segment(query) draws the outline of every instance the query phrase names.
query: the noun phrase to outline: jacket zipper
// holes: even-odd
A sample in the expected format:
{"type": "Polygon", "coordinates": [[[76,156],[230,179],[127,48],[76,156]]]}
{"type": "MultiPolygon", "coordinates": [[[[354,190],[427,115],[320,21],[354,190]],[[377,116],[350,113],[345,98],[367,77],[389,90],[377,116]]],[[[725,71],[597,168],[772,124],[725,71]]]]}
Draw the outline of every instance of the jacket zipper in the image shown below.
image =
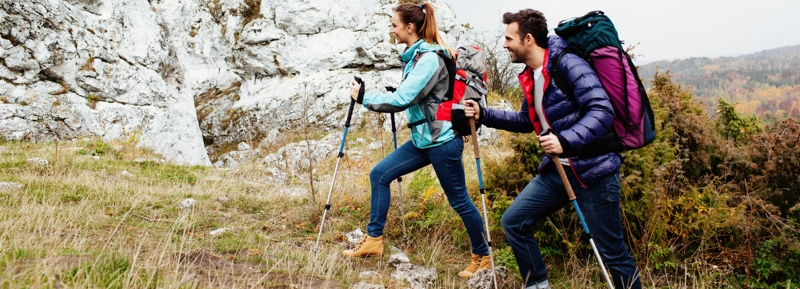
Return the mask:
{"type": "MultiPolygon", "coordinates": [[[[550,81],[550,75],[547,68],[547,64],[549,59],[549,48],[545,52],[544,60],[543,61],[545,66],[542,72],[544,78],[544,82],[542,102],[542,113],[547,124],[552,129],[553,127],[548,118],[546,114],[546,111],[543,105],[544,101],[544,93],[545,93],[550,81]]],[[[584,189],[588,188],[583,182],[574,167],[572,160],[568,157],[567,159],[570,165],[570,169],[571,169],[575,177],[584,189]]],[[[551,157],[551,162],[560,161],[560,157],[556,158],[551,157]]],[[[534,77],[531,75],[531,80],[534,81],[534,89],[536,89],[535,84],[534,77]]],[[[535,100],[535,95],[531,95],[534,102],[535,100]]],[[[535,114],[535,102],[533,108],[535,114]]],[[[560,65],[558,62],[554,65],[560,65]]],[[[534,72],[531,70],[531,74],[534,72]]]]}

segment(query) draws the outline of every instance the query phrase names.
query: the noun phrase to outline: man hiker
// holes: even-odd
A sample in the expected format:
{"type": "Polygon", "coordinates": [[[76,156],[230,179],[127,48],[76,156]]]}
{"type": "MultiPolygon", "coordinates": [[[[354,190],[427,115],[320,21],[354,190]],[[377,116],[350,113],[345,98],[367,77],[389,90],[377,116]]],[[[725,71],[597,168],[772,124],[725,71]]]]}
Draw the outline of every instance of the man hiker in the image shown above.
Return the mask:
{"type": "Polygon", "coordinates": [[[567,48],[566,42],[558,36],[549,36],[545,17],[540,11],[526,8],[518,12],[503,14],[503,23],[507,25],[503,47],[509,51],[512,63],[525,63],[526,67],[518,76],[524,95],[520,111],[514,112],[488,108],[482,109],[475,102],[467,101],[466,115],[481,121],[487,126],[509,131],[526,133],[535,132],[544,151],[551,155],[561,155],[555,160],[546,155],[539,166],[539,173],[519,194],[502,216],[501,223],[513,251],[526,288],[550,288],[545,267],[537,241],[533,235],[532,226],[569,204],[570,200],[552,161],[557,161],[563,165],[596,244],[602,260],[609,268],[616,288],[641,288],[637,268],[625,245],[621,226],[619,169],[622,163],[621,155],[615,151],[582,155],[595,139],[612,132],[613,108],[597,76],[588,63],[575,54],[567,53],[558,64],[554,58],[567,48]],[[558,87],[550,72],[556,65],[565,76],[569,87],[558,87]],[[572,96],[564,91],[573,91],[572,96]]]}

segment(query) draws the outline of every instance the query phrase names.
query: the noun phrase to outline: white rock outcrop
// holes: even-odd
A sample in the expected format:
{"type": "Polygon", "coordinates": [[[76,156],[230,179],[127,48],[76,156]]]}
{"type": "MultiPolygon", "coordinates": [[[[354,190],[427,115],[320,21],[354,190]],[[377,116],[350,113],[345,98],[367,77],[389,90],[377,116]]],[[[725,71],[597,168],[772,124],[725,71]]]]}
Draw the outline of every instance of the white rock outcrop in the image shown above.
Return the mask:
{"type": "Polygon", "coordinates": [[[0,136],[7,139],[54,140],[74,139],[83,136],[98,136],[107,141],[126,139],[135,134],[142,136],[139,145],[149,147],[177,163],[209,165],[209,161],[203,145],[192,102],[192,95],[181,83],[184,79],[183,70],[177,59],[176,48],[170,40],[170,29],[156,7],[145,1],[92,1],[2,0],[0,4],[0,59],[0,98],[0,136]]]}
{"type": "MultiPolygon", "coordinates": [[[[0,138],[43,141],[73,139],[92,136],[108,141],[137,139],[140,146],[151,148],[172,163],[210,165],[209,152],[216,156],[226,153],[216,151],[230,143],[271,143],[281,139],[278,135],[297,131],[302,125],[311,125],[316,132],[341,130],[349,102],[349,82],[357,75],[367,82],[367,90],[382,90],[385,85],[398,85],[400,76],[398,54],[405,46],[393,44],[389,29],[394,0],[374,0],[368,11],[359,0],[186,0],[164,1],[125,0],[0,0],[0,138]]],[[[445,3],[435,3],[438,23],[447,42],[453,45],[458,31],[453,11],[445,3]]],[[[353,111],[353,123],[360,124],[366,110],[359,106],[353,111]]]]}
{"type": "MultiPolygon", "coordinates": [[[[349,84],[356,75],[365,81],[367,91],[383,91],[386,85],[397,86],[400,82],[398,53],[406,46],[393,44],[389,31],[391,16],[396,5],[386,0],[376,0],[372,3],[370,11],[366,11],[359,0],[331,1],[316,0],[280,1],[264,1],[261,6],[262,16],[244,26],[237,42],[226,60],[241,80],[230,86],[222,86],[216,91],[209,91],[195,96],[203,136],[207,143],[217,145],[243,140],[256,140],[266,144],[281,142],[280,135],[289,132],[297,132],[307,124],[317,131],[336,131],[342,129],[349,104],[349,84]]],[[[447,35],[457,31],[454,12],[445,4],[436,4],[440,28],[449,42],[451,37],[447,35]]],[[[372,118],[363,118],[367,110],[358,105],[354,108],[351,123],[373,122],[372,118]]],[[[399,116],[398,124],[401,128],[406,123],[399,116]]],[[[387,121],[385,128],[390,129],[387,121]]]]}

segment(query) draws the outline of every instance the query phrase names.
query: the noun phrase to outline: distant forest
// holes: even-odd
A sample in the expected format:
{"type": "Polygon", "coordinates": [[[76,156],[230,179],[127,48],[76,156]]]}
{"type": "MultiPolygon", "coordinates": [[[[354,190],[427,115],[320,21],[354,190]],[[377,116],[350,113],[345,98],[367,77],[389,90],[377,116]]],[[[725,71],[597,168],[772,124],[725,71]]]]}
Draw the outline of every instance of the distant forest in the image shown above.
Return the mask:
{"type": "Polygon", "coordinates": [[[760,116],[765,122],[772,123],[777,120],[800,117],[800,45],[796,45],[763,51],[738,57],[702,58],[693,58],[671,61],[659,61],[638,67],[641,75],[649,82],[657,70],[661,72],[669,71],[674,81],[682,84],[691,90],[694,94],[712,113],[718,109],[718,99],[737,104],[736,109],[741,113],[760,116]]]}

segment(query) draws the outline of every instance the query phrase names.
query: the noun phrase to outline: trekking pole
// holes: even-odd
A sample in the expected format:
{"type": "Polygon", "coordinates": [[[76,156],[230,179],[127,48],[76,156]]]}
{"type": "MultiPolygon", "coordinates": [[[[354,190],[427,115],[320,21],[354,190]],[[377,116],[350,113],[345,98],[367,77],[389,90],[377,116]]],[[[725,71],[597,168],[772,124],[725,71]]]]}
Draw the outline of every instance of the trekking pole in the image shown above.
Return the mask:
{"type": "MultiPolygon", "coordinates": [[[[351,99],[344,127],[344,131],[340,146],[336,164],[327,199],[320,225],[318,236],[316,242],[314,249],[314,254],[318,253],[317,252],[319,243],[325,220],[327,213],[331,206],[330,201],[331,201],[332,191],[334,187],[336,177],[341,159],[344,155],[343,151],[347,134],[349,129],[350,122],[355,102],[356,101],[351,99]]],[[[360,89],[363,90],[363,81],[358,77],[354,77],[361,87],[360,89]]]]}
{"type": "MultiPolygon", "coordinates": [[[[402,176],[397,178],[398,191],[400,199],[401,219],[402,224],[403,228],[403,243],[408,246],[408,239],[406,233],[406,229],[404,209],[404,204],[401,181],[402,183],[402,176]]],[[[394,150],[398,149],[397,148],[396,126],[395,121],[394,113],[390,113],[391,122],[391,126],[393,136],[393,140],[394,150]]],[[[390,92],[396,91],[396,88],[389,86],[385,86],[386,90],[390,92]]]]}
{"type": "Polygon", "coordinates": [[[479,183],[479,187],[482,200],[482,206],[483,210],[487,242],[490,257],[490,261],[492,268],[492,277],[495,289],[498,288],[497,284],[495,267],[493,259],[492,247],[492,243],[490,233],[487,210],[486,209],[486,202],[485,191],[483,183],[482,176],[480,161],[480,157],[478,141],[476,131],[475,119],[470,117],[469,121],[471,132],[473,145],[473,149],[474,155],[476,162],[477,172],[479,183]]]}
{"type": "MultiPolygon", "coordinates": [[[[592,238],[591,234],[576,200],[576,197],[563,167],[557,155],[551,155],[559,175],[570,199],[575,209],[583,228],[585,234],[589,237],[589,241],[592,248],[601,268],[603,274],[609,286],[609,288],[614,289],[613,284],[607,272],[600,255],[592,238]]],[[[542,136],[552,133],[548,130],[542,134],[542,136]]]]}

